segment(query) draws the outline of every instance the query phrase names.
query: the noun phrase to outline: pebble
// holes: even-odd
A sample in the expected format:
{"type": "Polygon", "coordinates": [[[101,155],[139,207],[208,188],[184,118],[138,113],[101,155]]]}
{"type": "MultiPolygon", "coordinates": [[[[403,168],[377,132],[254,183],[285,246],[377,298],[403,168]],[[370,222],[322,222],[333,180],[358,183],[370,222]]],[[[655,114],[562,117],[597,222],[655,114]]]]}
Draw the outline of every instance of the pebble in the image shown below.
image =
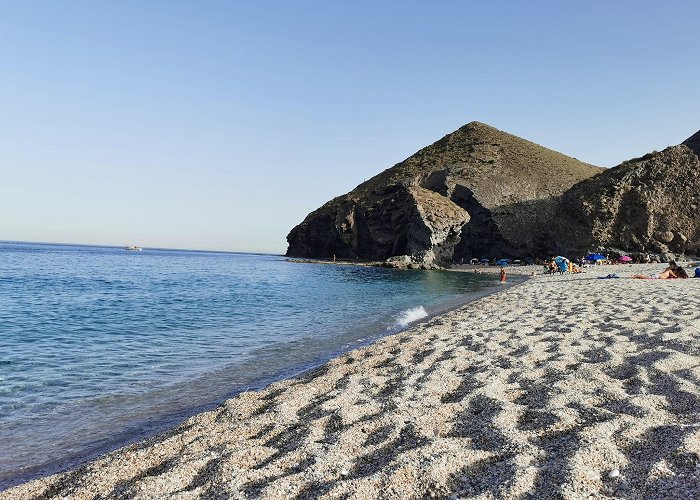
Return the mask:
{"type": "MultiPolygon", "coordinates": [[[[68,485],[66,475],[38,480],[58,496],[109,496],[115,480],[131,481],[141,496],[165,498],[180,490],[180,480],[192,480],[207,459],[240,452],[241,459],[230,462],[231,469],[201,471],[212,484],[225,483],[231,492],[244,490],[247,483],[261,478],[270,483],[263,492],[269,497],[290,498],[299,491],[312,491],[317,478],[334,485],[333,494],[394,497],[427,496],[430,491],[454,500],[470,495],[535,499],[555,495],[577,498],[642,498],[644,490],[653,484],[655,497],[696,498],[700,461],[692,462],[673,478],[673,461],[663,467],[647,467],[645,462],[672,455],[678,447],[673,436],[658,435],[660,450],[645,458],[643,450],[629,457],[629,462],[646,466],[629,466],[616,448],[625,449],[634,443],[638,435],[659,425],[677,426],[674,414],[668,411],[668,398],[654,395],[654,380],[643,380],[638,394],[628,394],[649,416],[621,416],[600,427],[577,428],[572,425],[590,408],[594,409],[606,401],[609,388],[595,380],[608,369],[608,361],[581,367],[565,386],[559,358],[547,359],[544,345],[557,346],[548,340],[525,355],[530,343],[549,338],[550,332],[538,330],[541,320],[539,312],[524,312],[521,320],[526,336],[502,340],[497,329],[482,332],[492,325],[471,327],[479,322],[471,307],[458,314],[469,318],[458,337],[468,346],[477,343],[483,352],[473,354],[475,361],[442,360],[426,385],[397,394],[395,409],[384,409],[382,400],[366,394],[359,400],[352,385],[322,406],[349,412],[347,428],[333,444],[312,442],[315,436],[324,433],[324,422],[309,418],[302,422],[304,429],[294,427],[295,436],[304,436],[299,450],[278,450],[279,459],[258,471],[273,444],[262,446],[264,437],[248,446],[228,422],[217,424],[209,413],[192,419],[193,426],[163,443],[148,448],[116,452],[114,462],[96,462],[91,473],[68,485]],[[463,420],[454,416],[454,403],[440,404],[441,395],[451,393],[462,380],[461,372],[468,365],[481,363],[486,371],[499,358],[492,355],[491,348],[520,366],[497,373],[492,383],[489,371],[476,375],[488,385],[469,393],[461,404],[490,415],[463,420]],[[520,417],[523,406],[535,415],[550,413],[556,422],[541,431],[545,444],[558,442],[561,431],[571,428],[562,444],[577,442],[576,453],[560,461],[551,460],[549,446],[525,446],[534,431],[504,426],[520,417]],[[406,430],[405,441],[389,452],[396,460],[389,466],[384,455],[365,452],[363,443],[375,429],[391,429],[412,423],[414,434],[424,437],[435,435],[431,444],[419,452],[413,449],[412,434],[406,430]],[[482,468],[483,452],[472,445],[495,437],[508,443],[502,451],[513,458],[513,465],[494,463],[482,468]],[[133,463],[143,461],[144,469],[171,453],[181,461],[176,472],[165,472],[156,482],[153,475],[140,480],[133,463]],[[299,475],[277,477],[277,470],[286,470],[302,451],[313,456],[317,463],[299,475]],[[519,374],[522,367],[544,373],[544,384],[554,384],[551,398],[541,398],[537,385],[529,387],[529,377],[519,374]],[[473,439],[444,439],[456,419],[473,439]],[[566,470],[567,485],[539,484],[540,474],[557,477],[566,470]],[[453,462],[469,464],[452,485],[453,462]],[[428,490],[420,481],[422,473],[437,486],[428,490]],[[372,477],[363,476],[362,470],[382,470],[372,477]],[[195,439],[186,451],[180,451],[180,443],[195,439]],[[625,474],[617,467],[605,469],[616,462],[625,469],[625,474]],[[573,403],[581,412],[565,410],[573,403]],[[628,431],[627,424],[640,426],[638,430],[628,431]],[[210,444],[221,443],[221,449],[210,444]],[[517,464],[517,472],[509,472],[517,464]]],[[[284,396],[279,396],[277,431],[282,432],[299,421],[298,408],[303,408],[317,395],[332,388],[331,380],[319,379],[310,384],[289,382],[284,396]]],[[[579,357],[592,345],[616,338],[589,321],[594,340],[578,340],[580,332],[563,333],[560,345],[567,356],[579,357]]],[[[246,432],[260,431],[259,417],[247,416],[260,405],[254,392],[232,401],[244,408],[239,426],[246,432]]],[[[670,373],[696,359],[668,356],[661,366],[670,373]]],[[[365,375],[372,384],[384,379],[372,368],[358,368],[347,373],[365,375]]],[[[618,357],[638,348],[623,339],[610,350],[618,357]]],[[[659,325],[653,322],[638,322],[639,331],[654,339],[659,325]]],[[[32,482],[17,494],[1,492],[0,498],[31,497],[32,482]]],[[[398,362],[407,368],[414,350],[424,347],[416,341],[398,362]]],[[[628,285],[646,289],[633,298],[642,304],[649,287],[629,281],[628,285]]],[[[519,302],[529,306],[530,285],[524,285],[519,302]]],[[[383,353],[384,343],[363,352],[383,353]]],[[[485,316],[501,324],[502,320],[495,312],[485,316]]],[[[563,291],[553,286],[550,300],[563,291]]],[[[287,441],[281,433],[278,442],[286,447],[287,441]]],[[[695,444],[687,437],[684,447],[695,444]]],[[[692,342],[691,333],[682,342],[692,342]]],[[[383,446],[392,446],[390,438],[383,446]]],[[[610,298],[609,307],[616,307],[610,298]]]]}

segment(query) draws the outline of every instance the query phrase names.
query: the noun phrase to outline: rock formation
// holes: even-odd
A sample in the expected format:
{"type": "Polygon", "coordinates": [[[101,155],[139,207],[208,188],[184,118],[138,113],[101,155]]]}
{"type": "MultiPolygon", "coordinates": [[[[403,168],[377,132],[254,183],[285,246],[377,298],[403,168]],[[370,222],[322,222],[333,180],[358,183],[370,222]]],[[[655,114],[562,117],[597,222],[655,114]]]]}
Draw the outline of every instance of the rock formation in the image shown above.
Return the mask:
{"type": "Polygon", "coordinates": [[[288,255],[298,257],[385,260],[391,258],[394,262],[407,264],[414,263],[426,266],[448,264],[452,261],[477,257],[519,256],[542,253],[549,244],[541,228],[555,227],[552,219],[557,213],[559,196],[577,182],[603,170],[478,122],[472,122],[418,152],[404,161],[361,184],[348,194],[335,198],[310,214],[288,234],[288,255]]]}
{"type": "Polygon", "coordinates": [[[552,236],[562,248],[579,250],[598,249],[610,251],[652,253],[700,254],[700,131],[681,144],[625,162],[594,177],[583,181],[574,186],[563,195],[559,209],[561,223],[556,234],[552,236]]]}

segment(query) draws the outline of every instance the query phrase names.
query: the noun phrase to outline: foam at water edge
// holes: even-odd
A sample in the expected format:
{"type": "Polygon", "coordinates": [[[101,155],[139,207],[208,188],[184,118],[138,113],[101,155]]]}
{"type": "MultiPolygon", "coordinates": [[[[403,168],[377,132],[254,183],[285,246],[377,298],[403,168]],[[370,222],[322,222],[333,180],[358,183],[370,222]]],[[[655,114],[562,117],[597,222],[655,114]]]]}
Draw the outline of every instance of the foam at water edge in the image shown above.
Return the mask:
{"type": "Polygon", "coordinates": [[[399,331],[409,326],[410,324],[427,317],[428,313],[423,306],[419,306],[403,311],[397,315],[394,324],[387,329],[390,331],[399,331]]]}

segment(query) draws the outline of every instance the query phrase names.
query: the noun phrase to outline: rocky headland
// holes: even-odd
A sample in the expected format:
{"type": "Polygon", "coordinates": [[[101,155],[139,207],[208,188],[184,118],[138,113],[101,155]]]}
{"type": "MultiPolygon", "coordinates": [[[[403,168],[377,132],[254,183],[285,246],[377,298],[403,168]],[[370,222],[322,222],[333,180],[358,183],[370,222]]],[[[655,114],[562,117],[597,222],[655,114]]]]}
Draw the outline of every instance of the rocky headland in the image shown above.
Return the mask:
{"type": "Polygon", "coordinates": [[[545,241],[534,241],[528,228],[538,225],[540,213],[553,214],[556,207],[553,201],[574,184],[603,170],[478,122],[472,122],[360,185],[346,195],[335,198],[307,216],[288,236],[288,256],[299,257],[357,259],[379,261],[388,259],[399,264],[445,265],[462,258],[530,253],[538,251],[545,241]]]}
{"type": "Polygon", "coordinates": [[[478,122],[472,122],[360,185],[347,194],[333,199],[309,215],[289,233],[287,255],[293,257],[354,259],[385,262],[396,267],[435,267],[476,258],[525,257],[544,257],[554,253],[602,251],[623,253],[700,254],[700,219],[696,215],[700,199],[700,132],[678,145],[631,160],[611,169],[596,167],[478,122]]]}
{"type": "Polygon", "coordinates": [[[616,250],[629,253],[683,254],[700,255],[700,219],[698,210],[700,199],[700,131],[682,144],[627,161],[596,176],[578,183],[564,194],[560,204],[559,231],[555,239],[565,247],[583,249],[587,248],[616,250]]]}

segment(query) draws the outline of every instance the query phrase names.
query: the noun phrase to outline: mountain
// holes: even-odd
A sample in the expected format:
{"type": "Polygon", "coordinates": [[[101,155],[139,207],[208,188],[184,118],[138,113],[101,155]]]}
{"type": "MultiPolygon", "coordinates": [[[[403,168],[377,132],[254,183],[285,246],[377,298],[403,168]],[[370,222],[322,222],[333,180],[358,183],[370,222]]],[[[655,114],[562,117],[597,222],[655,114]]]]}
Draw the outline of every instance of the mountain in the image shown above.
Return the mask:
{"type": "Polygon", "coordinates": [[[582,181],[564,193],[560,204],[558,233],[554,238],[566,248],[583,250],[592,249],[617,250],[627,252],[654,253],[684,253],[700,255],[700,131],[679,145],[627,161],[592,178],[582,181]]]}
{"type": "Polygon", "coordinates": [[[358,186],[348,193],[331,200],[310,214],[289,233],[287,255],[297,257],[328,258],[334,256],[346,259],[381,260],[399,256],[409,256],[394,260],[429,266],[448,264],[454,260],[489,257],[536,255],[546,251],[550,243],[541,228],[555,227],[554,218],[558,213],[560,195],[580,181],[598,174],[603,170],[478,122],[471,122],[358,186]]]}

